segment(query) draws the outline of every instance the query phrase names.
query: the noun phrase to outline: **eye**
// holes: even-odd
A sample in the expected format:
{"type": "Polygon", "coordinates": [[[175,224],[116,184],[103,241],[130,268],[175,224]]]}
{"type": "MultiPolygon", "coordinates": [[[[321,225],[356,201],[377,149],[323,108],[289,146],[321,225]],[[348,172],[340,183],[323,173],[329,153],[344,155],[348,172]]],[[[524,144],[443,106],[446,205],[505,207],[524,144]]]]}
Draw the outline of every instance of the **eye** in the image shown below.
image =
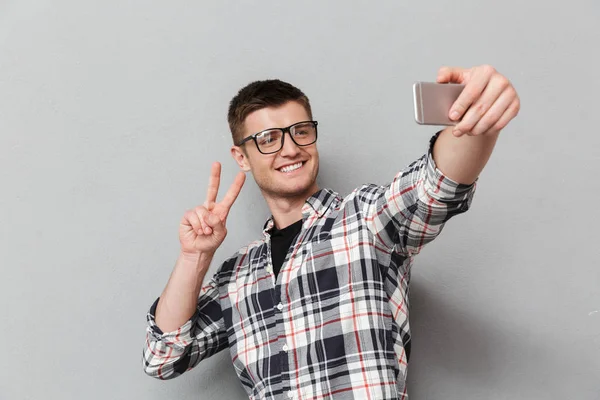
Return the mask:
{"type": "Polygon", "coordinates": [[[312,124],[308,123],[302,123],[304,124],[297,125],[294,127],[293,132],[294,136],[299,137],[304,137],[310,135],[314,132],[314,127],[312,124]]]}
{"type": "Polygon", "coordinates": [[[257,139],[260,145],[263,145],[268,144],[273,142],[273,137],[272,139],[271,135],[264,135],[260,137],[257,137],[257,139]]]}
{"type": "Polygon", "coordinates": [[[270,131],[266,131],[255,137],[259,146],[268,146],[276,144],[280,139],[281,137],[281,132],[277,130],[274,130],[270,131]]]}

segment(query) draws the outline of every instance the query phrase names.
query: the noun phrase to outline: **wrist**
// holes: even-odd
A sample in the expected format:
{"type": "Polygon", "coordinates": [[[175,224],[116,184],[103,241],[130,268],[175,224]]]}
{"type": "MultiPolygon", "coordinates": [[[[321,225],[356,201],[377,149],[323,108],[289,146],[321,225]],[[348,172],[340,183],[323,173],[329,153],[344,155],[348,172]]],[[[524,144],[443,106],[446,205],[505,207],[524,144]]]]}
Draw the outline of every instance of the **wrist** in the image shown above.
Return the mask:
{"type": "Polygon", "coordinates": [[[206,264],[210,264],[215,253],[199,252],[187,252],[181,251],[179,257],[181,261],[188,265],[200,266],[206,264]]]}

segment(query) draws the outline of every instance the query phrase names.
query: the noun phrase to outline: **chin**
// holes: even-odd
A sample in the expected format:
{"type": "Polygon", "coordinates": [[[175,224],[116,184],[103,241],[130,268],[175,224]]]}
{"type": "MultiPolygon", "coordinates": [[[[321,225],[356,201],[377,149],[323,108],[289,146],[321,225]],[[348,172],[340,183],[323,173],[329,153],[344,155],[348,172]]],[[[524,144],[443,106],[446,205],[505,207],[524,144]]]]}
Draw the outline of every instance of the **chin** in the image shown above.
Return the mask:
{"type": "Polygon", "coordinates": [[[307,184],[299,186],[296,185],[288,187],[284,185],[274,188],[274,194],[280,197],[285,197],[290,198],[304,196],[308,197],[313,193],[308,193],[313,185],[312,183],[307,183],[307,184]]]}
{"type": "Polygon", "coordinates": [[[294,183],[290,182],[282,182],[272,181],[267,184],[263,184],[256,182],[263,193],[272,197],[287,198],[308,197],[314,193],[309,193],[315,185],[315,182],[307,179],[307,181],[302,183],[298,182],[294,183]]]}

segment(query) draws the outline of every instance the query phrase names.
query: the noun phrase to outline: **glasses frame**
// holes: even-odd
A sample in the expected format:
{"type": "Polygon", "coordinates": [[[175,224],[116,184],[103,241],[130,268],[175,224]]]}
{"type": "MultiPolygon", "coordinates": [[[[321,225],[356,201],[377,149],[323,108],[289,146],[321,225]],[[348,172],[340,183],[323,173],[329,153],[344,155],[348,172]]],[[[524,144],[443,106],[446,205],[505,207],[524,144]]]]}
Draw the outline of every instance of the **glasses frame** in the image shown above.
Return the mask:
{"type": "Polygon", "coordinates": [[[273,154],[279,152],[283,148],[285,140],[285,133],[287,132],[292,140],[296,145],[301,147],[308,146],[313,144],[317,141],[318,135],[318,130],[317,128],[318,122],[313,120],[309,120],[305,121],[301,121],[284,128],[269,128],[254,134],[247,137],[237,144],[237,146],[240,146],[251,140],[253,140],[258,150],[261,154],[273,154]],[[260,148],[256,139],[256,137],[263,133],[267,131],[271,131],[273,130],[279,130],[283,132],[282,134],[281,147],[275,151],[267,152],[263,152],[260,148]],[[309,123],[309,122],[313,124],[315,131],[315,140],[308,144],[300,144],[295,141],[291,133],[291,129],[296,126],[302,124],[309,123]]]}

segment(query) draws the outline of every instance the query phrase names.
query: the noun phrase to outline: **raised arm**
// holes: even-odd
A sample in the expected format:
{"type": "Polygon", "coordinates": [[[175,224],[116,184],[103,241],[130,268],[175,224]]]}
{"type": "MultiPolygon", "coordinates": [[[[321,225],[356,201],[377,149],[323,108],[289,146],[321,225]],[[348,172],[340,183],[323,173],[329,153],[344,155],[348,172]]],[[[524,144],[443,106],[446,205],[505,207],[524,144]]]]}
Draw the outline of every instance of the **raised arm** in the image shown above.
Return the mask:
{"type": "Polygon", "coordinates": [[[441,231],[445,223],[453,216],[466,211],[470,205],[478,176],[488,161],[500,132],[519,111],[520,102],[515,90],[507,79],[490,66],[482,66],[469,69],[442,67],[436,80],[441,83],[453,82],[465,84],[465,88],[450,111],[450,118],[458,122],[455,126],[447,128],[437,134],[432,141],[428,153],[398,173],[390,185],[381,187],[372,185],[364,187],[359,195],[365,205],[367,225],[383,245],[399,253],[410,255],[417,254],[423,246],[434,239],[441,231]]]}
{"type": "Polygon", "coordinates": [[[223,325],[223,319],[218,297],[218,281],[213,279],[203,287],[204,278],[216,251],[226,237],[226,220],[230,209],[239,194],[245,179],[244,173],[240,172],[222,201],[216,202],[220,181],[220,163],[214,163],[212,167],[207,197],[204,204],[186,212],[181,221],[179,229],[181,248],[178,260],[163,293],[147,314],[148,324],[144,357],[144,369],[147,374],[162,379],[170,379],[193,367],[201,360],[224,348],[227,342],[223,325]]]}
{"type": "Polygon", "coordinates": [[[245,180],[245,174],[240,171],[234,182],[221,202],[216,201],[220,183],[221,165],[215,162],[212,167],[206,201],[200,206],[186,212],[180,222],[179,233],[181,248],[179,259],[169,280],[161,296],[157,307],[156,322],[161,329],[168,331],[178,328],[193,315],[204,276],[216,251],[226,237],[226,220],[230,209],[240,192],[245,180]]]}
{"type": "Polygon", "coordinates": [[[406,255],[416,255],[441,232],[445,223],[452,217],[468,210],[475,190],[475,183],[468,185],[461,184],[443,175],[436,165],[432,155],[432,150],[440,135],[435,135],[431,140],[428,152],[399,172],[387,186],[370,185],[360,188],[357,196],[363,204],[366,225],[383,246],[394,252],[406,255]]]}

